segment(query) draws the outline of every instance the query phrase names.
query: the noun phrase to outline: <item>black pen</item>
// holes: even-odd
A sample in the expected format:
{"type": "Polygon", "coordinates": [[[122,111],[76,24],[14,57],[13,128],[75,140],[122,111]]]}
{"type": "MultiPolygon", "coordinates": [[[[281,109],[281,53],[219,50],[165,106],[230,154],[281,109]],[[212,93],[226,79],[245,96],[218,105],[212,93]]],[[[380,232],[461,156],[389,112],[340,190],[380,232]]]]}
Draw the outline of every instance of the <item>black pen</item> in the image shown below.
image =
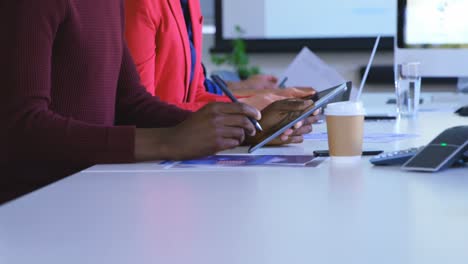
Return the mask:
{"type": "Polygon", "coordinates": [[[288,77],[284,77],[284,78],[280,83],[278,87],[281,88],[285,88],[285,85],[288,79],[288,77]]]}
{"type": "MultiPolygon", "coordinates": [[[[238,101],[236,97],[232,94],[227,85],[222,78],[217,75],[212,75],[212,78],[213,80],[225,94],[225,95],[231,99],[231,101],[237,103],[238,101]]],[[[263,129],[259,123],[258,122],[258,121],[250,117],[248,117],[257,130],[262,131],[263,131],[263,129]]]]}

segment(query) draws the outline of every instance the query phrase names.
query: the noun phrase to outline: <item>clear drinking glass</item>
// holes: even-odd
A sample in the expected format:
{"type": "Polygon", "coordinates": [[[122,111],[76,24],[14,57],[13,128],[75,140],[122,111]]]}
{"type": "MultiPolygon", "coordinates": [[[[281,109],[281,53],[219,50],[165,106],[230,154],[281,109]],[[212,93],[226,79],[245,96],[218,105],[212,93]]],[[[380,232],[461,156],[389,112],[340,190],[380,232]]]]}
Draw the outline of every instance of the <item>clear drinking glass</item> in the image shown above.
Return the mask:
{"type": "Polygon", "coordinates": [[[468,77],[460,77],[459,79],[458,77],[457,87],[457,91],[461,93],[468,93],[468,77]]]}
{"type": "Polygon", "coordinates": [[[396,81],[396,92],[397,110],[399,115],[404,116],[412,116],[418,113],[420,97],[421,87],[421,76],[419,71],[420,63],[418,62],[408,62],[410,63],[397,64],[396,81]]]}

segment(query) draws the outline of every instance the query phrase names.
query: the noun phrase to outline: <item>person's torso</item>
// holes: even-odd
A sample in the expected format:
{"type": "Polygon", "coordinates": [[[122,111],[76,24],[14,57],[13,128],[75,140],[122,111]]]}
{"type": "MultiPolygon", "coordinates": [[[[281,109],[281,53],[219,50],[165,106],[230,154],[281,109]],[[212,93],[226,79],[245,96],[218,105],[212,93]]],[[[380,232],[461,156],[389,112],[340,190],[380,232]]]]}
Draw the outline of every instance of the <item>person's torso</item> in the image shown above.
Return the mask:
{"type": "Polygon", "coordinates": [[[115,117],[115,106],[117,85],[122,58],[123,42],[122,32],[123,26],[122,4],[120,0],[69,0],[70,7],[65,19],[59,27],[56,33],[52,50],[51,89],[51,109],[59,114],[94,124],[113,125],[115,117]]]}
{"type": "Polygon", "coordinates": [[[154,16],[152,19],[156,26],[155,43],[156,43],[155,58],[155,94],[165,101],[178,103],[195,101],[196,91],[201,81],[199,77],[202,69],[200,62],[202,50],[202,25],[203,21],[198,0],[188,0],[192,29],[193,44],[196,54],[196,64],[192,72],[191,65],[192,61],[191,57],[189,37],[185,19],[180,0],[153,0],[150,7],[153,11],[154,16]],[[191,73],[193,77],[190,82],[190,77],[191,73]]]}
{"type": "MultiPolygon", "coordinates": [[[[50,82],[43,84],[50,86],[50,110],[58,115],[92,124],[105,125],[114,125],[117,84],[121,65],[123,46],[123,5],[121,0],[44,0],[44,9],[50,8],[49,12],[51,16],[58,16],[49,18],[46,14],[43,21],[36,21],[39,25],[33,30],[42,30],[45,38],[53,40],[51,46],[46,48],[51,48],[50,69],[38,69],[37,74],[46,72],[50,75],[50,82]],[[50,28],[57,28],[56,32],[49,32],[49,27],[48,23],[55,23],[50,28]],[[60,4],[67,8],[64,16],[60,4]]],[[[0,179],[0,203],[8,200],[62,178],[85,168],[85,165],[76,165],[74,161],[64,162],[28,162],[24,164],[10,163],[0,163],[4,175],[0,179]]],[[[19,32],[25,41],[29,41],[28,32],[19,32]]],[[[22,8],[21,4],[7,6],[22,8]]],[[[33,41],[30,45],[43,45],[33,41]]],[[[8,157],[2,157],[1,161],[8,161],[8,157]]],[[[28,71],[24,74],[36,74],[28,71]]],[[[39,94],[35,90],[32,94],[39,94]]]]}

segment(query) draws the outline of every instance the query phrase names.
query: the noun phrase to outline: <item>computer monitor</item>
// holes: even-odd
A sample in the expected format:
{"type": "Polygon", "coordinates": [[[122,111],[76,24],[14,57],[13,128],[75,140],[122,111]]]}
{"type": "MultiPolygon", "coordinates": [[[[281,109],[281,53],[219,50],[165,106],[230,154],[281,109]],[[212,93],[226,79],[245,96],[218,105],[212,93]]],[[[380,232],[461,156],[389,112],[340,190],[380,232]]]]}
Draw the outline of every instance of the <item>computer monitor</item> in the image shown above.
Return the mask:
{"type": "Polygon", "coordinates": [[[249,51],[268,52],[299,52],[305,45],[314,51],[321,50],[362,50],[367,52],[373,45],[375,38],[380,34],[383,38],[379,48],[393,50],[393,37],[395,33],[396,13],[396,3],[388,0],[329,0],[325,1],[317,0],[216,0],[216,34],[215,51],[227,51],[231,46],[231,40],[239,36],[235,29],[239,25],[244,31],[243,37],[246,41],[249,51]]]}
{"type": "Polygon", "coordinates": [[[421,77],[468,77],[468,71],[468,1],[462,0],[398,0],[398,11],[397,36],[395,39],[395,65],[407,62],[420,62],[421,77]]]}

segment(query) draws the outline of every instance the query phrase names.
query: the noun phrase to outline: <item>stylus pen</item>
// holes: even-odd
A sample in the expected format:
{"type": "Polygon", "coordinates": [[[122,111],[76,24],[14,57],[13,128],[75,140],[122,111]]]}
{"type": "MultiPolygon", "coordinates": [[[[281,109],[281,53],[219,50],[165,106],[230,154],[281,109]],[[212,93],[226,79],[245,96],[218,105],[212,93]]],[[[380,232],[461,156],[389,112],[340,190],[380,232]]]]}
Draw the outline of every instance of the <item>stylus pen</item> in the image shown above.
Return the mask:
{"type": "MultiPolygon", "coordinates": [[[[231,92],[228,88],[227,85],[222,78],[217,75],[213,75],[212,78],[213,80],[225,94],[225,95],[231,99],[231,101],[237,103],[238,101],[237,99],[231,92]]],[[[248,117],[257,130],[262,131],[263,131],[263,129],[259,123],[258,122],[258,121],[250,117],[248,117]]]]}
{"type": "Polygon", "coordinates": [[[284,77],[284,78],[280,83],[278,87],[281,88],[285,88],[285,85],[288,79],[288,77],[284,77]]]}

